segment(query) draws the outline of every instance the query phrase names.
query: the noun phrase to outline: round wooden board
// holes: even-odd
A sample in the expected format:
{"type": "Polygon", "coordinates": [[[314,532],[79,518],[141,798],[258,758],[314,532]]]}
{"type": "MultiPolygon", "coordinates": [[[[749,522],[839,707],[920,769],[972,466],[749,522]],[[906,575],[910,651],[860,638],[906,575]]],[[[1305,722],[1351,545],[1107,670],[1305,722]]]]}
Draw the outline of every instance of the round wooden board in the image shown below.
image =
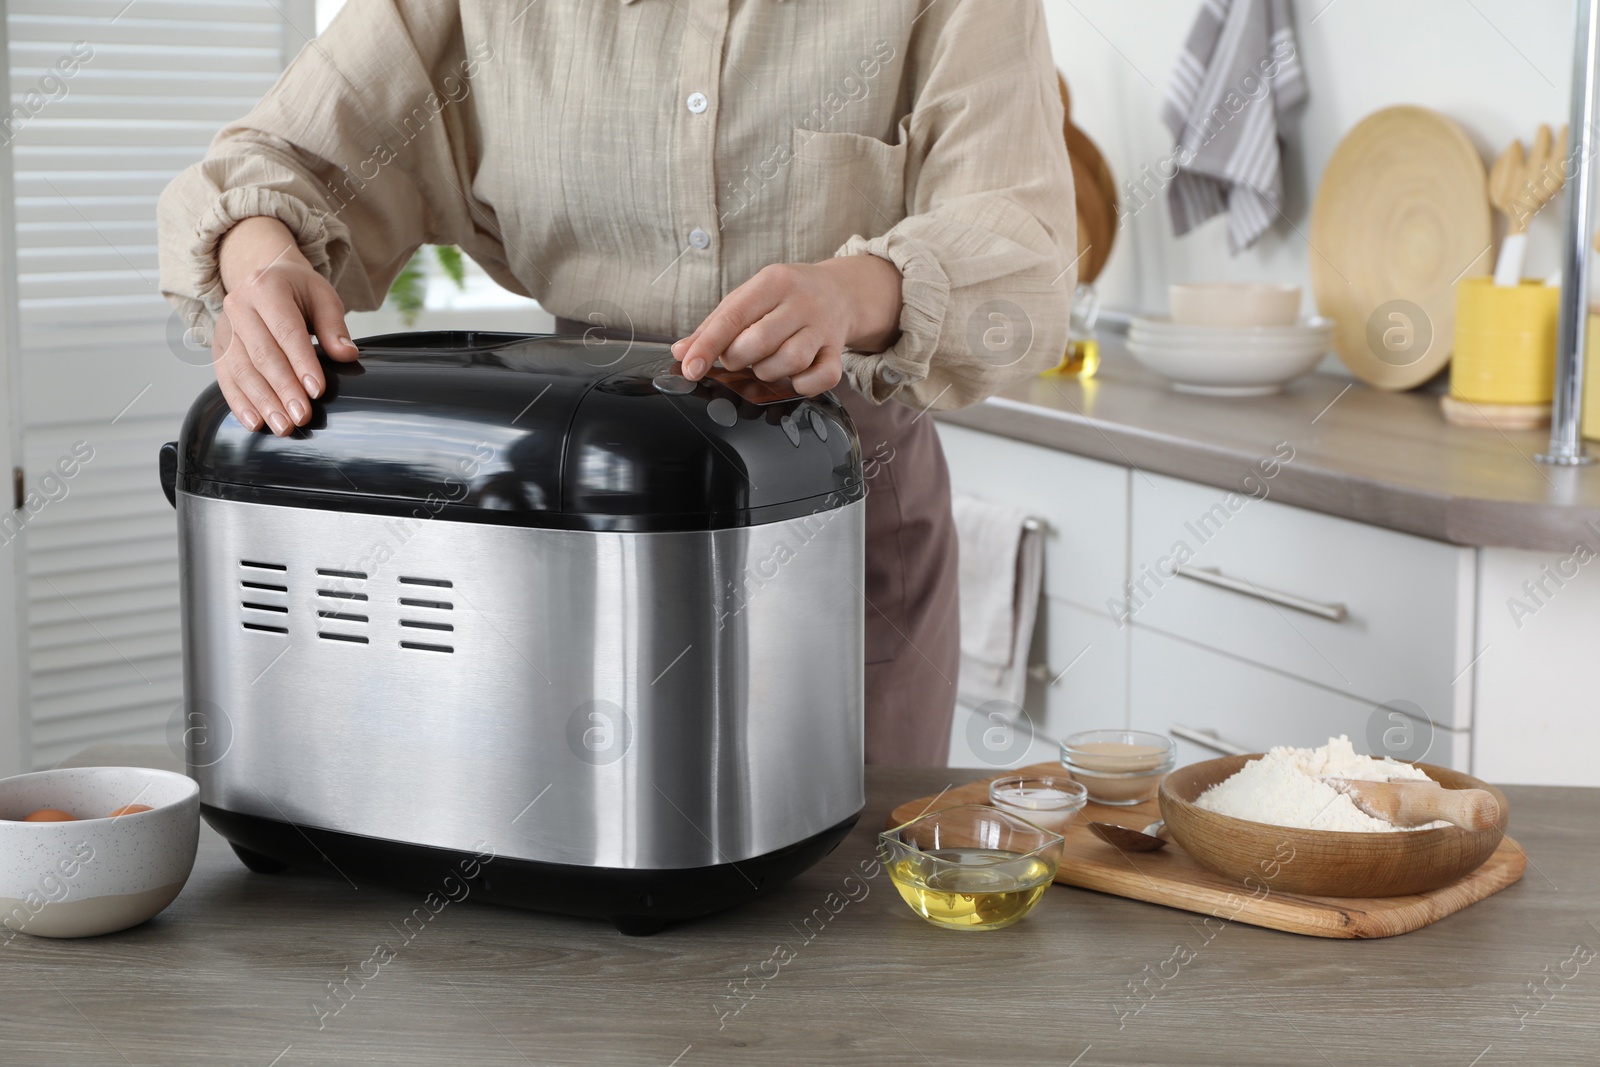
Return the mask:
{"type": "Polygon", "coordinates": [[[1118,229],[1118,196],[1114,177],[1100,150],[1088,136],[1071,121],[1071,94],[1063,76],[1058,71],[1058,84],[1066,115],[1064,133],[1075,184],[1079,283],[1089,284],[1099,276],[1109,257],[1118,229]]]}
{"type": "Polygon", "coordinates": [[[1404,390],[1428,381],[1447,363],[1453,343],[1456,280],[1491,270],[1491,216],[1484,163],[1463,131],[1447,117],[1418,106],[1398,106],[1378,111],[1363,120],[1341,141],[1325,169],[1312,212],[1310,271],[1319,311],[1336,322],[1334,344],[1338,355],[1356,377],[1380,389],[1404,390]]]}

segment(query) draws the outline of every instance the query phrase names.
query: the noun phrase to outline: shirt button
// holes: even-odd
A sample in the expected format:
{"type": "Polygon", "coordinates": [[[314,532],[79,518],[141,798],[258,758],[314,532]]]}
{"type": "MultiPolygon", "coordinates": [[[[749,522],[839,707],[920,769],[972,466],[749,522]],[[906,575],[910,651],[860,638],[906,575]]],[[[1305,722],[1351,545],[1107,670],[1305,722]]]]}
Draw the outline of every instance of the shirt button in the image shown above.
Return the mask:
{"type": "Polygon", "coordinates": [[[693,92],[687,98],[687,106],[690,111],[695,114],[700,114],[706,111],[709,102],[707,97],[704,93],[698,92],[693,92]]]}
{"type": "Polygon", "coordinates": [[[703,250],[709,247],[711,240],[709,233],[703,229],[698,227],[689,232],[689,239],[690,243],[694,248],[703,250]]]}

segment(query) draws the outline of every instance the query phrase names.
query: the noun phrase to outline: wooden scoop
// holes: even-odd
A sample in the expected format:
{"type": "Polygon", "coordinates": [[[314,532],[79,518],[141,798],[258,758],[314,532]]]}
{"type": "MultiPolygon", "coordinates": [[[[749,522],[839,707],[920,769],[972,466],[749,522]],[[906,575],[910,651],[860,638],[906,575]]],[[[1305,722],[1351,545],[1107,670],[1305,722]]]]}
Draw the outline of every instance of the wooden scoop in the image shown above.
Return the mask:
{"type": "Polygon", "coordinates": [[[1091,831],[1108,843],[1124,852],[1142,852],[1159,850],[1167,845],[1167,839],[1164,819],[1144,827],[1143,831],[1104,822],[1093,822],[1089,824],[1091,831]]]}
{"type": "Polygon", "coordinates": [[[1500,807],[1494,795],[1483,789],[1447,789],[1433,781],[1392,780],[1384,782],[1353,780],[1329,777],[1321,779],[1328,785],[1350,797],[1358,809],[1373,817],[1383,819],[1401,827],[1413,827],[1441,820],[1468,830],[1481,831],[1493,828],[1500,818],[1500,807]]]}

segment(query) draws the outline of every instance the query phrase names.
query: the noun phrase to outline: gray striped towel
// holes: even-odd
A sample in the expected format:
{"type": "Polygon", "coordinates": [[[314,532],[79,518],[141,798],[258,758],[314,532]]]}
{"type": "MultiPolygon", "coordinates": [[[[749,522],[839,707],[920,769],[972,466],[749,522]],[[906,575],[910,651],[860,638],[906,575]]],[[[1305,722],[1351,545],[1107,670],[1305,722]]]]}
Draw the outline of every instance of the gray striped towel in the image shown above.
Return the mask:
{"type": "Polygon", "coordinates": [[[1281,212],[1283,192],[1279,123],[1285,112],[1305,100],[1307,90],[1289,17],[1289,0],[1206,0],[1177,61],[1161,117],[1177,140],[1173,157],[1178,170],[1167,191],[1175,233],[1181,235],[1213,216],[1227,210],[1230,251],[1235,254],[1255,243],[1281,212]]]}

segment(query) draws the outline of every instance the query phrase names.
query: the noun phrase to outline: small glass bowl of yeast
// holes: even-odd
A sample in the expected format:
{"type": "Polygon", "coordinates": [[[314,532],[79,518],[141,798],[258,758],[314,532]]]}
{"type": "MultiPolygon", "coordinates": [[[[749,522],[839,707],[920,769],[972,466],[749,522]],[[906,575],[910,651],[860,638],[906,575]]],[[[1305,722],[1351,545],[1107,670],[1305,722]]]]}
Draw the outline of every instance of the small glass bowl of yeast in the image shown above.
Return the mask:
{"type": "Polygon", "coordinates": [[[1175,745],[1171,739],[1161,734],[1130,730],[1111,729],[1082,732],[1068,736],[1060,745],[1061,762],[1073,778],[1087,787],[1090,800],[1096,803],[1117,806],[1131,805],[1155,798],[1162,780],[1175,766],[1175,745]]]}

